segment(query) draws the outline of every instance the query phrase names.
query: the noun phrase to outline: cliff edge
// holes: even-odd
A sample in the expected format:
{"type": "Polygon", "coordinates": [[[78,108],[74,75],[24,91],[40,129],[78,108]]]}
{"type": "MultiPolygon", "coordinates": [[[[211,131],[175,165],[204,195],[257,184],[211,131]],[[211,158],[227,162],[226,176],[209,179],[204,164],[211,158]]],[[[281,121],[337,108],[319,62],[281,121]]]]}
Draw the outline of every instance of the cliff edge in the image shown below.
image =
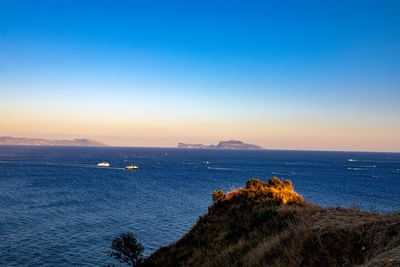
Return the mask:
{"type": "Polygon", "coordinates": [[[370,212],[364,212],[356,209],[334,208],[324,208],[307,203],[303,198],[294,191],[290,181],[282,181],[275,177],[265,183],[257,178],[247,181],[246,187],[235,190],[226,194],[222,191],[214,191],[212,196],[214,202],[207,214],[199,218],[193,228],[178,241],[168,246],[162,247],[149,256],[144,262],[144,266],[400,266],[400,214],[382,214],[370,212]]]}

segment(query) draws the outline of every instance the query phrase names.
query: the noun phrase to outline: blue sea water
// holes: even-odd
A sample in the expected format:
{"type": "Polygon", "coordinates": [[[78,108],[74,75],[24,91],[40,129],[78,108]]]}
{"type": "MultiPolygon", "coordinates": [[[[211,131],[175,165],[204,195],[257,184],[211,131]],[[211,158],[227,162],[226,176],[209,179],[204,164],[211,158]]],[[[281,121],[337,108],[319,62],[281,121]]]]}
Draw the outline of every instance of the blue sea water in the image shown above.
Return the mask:
{"type": "Polygon", "coordinates": [[[250,178],[260,178],[266,180],[273,176],[285,179],[291,179],[297,192],[310,202],[324,206],[358,206],[364,210],[375,210],[383,212],[392,212],[400,209],[400,153],[323,152],[309,151],[254,151],[198,150],[155,148],[95,147],[44,147],[0,146],[0,266],[100,266],[116,262],[107,256],[112,239],[120,233],[128,231],[133,232],[143,244],[147,255],[161,246],[177,240],[193,226],[199,216],[203,215],[211,203],[212,190],[219,189],[229,191],[231,186],[240,187],[250,178]],[[140,167],[139,171],[125,171],[124,166],[134,163],[140,167]],[[112,165],[108,168],[96,167],[97,163],[104,160],[112,165]]]}

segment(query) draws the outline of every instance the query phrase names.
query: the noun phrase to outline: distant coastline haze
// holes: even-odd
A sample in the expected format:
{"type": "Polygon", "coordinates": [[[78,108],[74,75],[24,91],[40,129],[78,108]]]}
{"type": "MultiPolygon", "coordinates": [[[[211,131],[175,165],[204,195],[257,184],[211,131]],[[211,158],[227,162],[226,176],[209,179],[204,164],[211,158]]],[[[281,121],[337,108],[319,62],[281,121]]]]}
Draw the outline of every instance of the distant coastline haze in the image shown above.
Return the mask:
{"type": "Polygon", "coordinates": [[[35,138],[15,138],[6,136],[2,137],[0,135],[0,145],[17,145],[40,146],[104,146],[106,145],[102,143],[95,140],[84,139],[62,140],[54,140],[35,138]]]}

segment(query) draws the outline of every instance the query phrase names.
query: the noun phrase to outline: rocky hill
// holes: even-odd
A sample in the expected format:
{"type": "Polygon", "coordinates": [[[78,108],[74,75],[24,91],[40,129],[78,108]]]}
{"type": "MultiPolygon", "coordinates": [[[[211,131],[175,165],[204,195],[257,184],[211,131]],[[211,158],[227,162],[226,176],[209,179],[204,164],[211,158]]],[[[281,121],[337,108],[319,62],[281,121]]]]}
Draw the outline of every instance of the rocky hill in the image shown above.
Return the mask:
{"type": "Polygon", "coordinates": [[[266,183],[256,179],[248,181],[246,187],[226,194],[222,191],[214,191],[213,196],[214,203],[209,209],[208,213],[200,218],[192,229],[179,240],[171,245],[160,248],[143,261],[144,266],[400,266],[400,214],[382,214],[371,212],[363,212],[356,209],[334,208],[325,208],[313,205],[308,203],[294,191],[290,181],[281,181],[277,178],[272,178],[266,183]]]}
{"type": "Polygon", "coordinates": [[[94,140],[86,139],[61,140],[54,140],[34,138],[22,138],[4,137],[0,137],[0,145],[19,145],[42,146],[104,146],[106,145],[102,143],[94,140]]]}
{"type": "Polygon", "coordinates": [[[262,150],[263,148],[259,146],[251,144],[247,144],[241,141],[231,140],[229,141],[221,141],[216,145],[212,145],[208,146],[201,144],[192,144],[180,143],[178,144],[178,148],[186,148],[205,149],[228,149],[249,150],[262,150]]]}
{"type": "Polygon", "coordinates": [[[187,148],[202,149],[207,148],[207,146],[200,144],[193,144],[179,143],[177,147],[180,148],[187,148]]]}

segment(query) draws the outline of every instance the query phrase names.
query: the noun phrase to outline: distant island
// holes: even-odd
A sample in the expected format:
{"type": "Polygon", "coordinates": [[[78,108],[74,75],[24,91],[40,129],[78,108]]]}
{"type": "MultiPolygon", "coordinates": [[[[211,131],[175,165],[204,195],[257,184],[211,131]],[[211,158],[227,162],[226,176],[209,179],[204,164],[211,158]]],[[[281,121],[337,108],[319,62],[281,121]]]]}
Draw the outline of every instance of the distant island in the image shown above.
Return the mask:
{"type": "Polygon", "coordinates": [[[104,146],[106,145],[102,143],[94,140],[86,139],[61,140],[54,140],[35,138],[16,138],[5,136],[7,137],[0,137],[0,145],[19,145],[42,146],[104,146]]]}
{"type": "Polygon", "coordinates": [[[231,140],[229,141],[221,141],[216,145],[212,145],[208,146],[201,144],[193,144],[179,143],[177,147],[180,148],[202,149],[227,149],[248,150],[261,150],[265,149],[261,147],[256,145],[243,143],[242,141],[231,140]]]}

